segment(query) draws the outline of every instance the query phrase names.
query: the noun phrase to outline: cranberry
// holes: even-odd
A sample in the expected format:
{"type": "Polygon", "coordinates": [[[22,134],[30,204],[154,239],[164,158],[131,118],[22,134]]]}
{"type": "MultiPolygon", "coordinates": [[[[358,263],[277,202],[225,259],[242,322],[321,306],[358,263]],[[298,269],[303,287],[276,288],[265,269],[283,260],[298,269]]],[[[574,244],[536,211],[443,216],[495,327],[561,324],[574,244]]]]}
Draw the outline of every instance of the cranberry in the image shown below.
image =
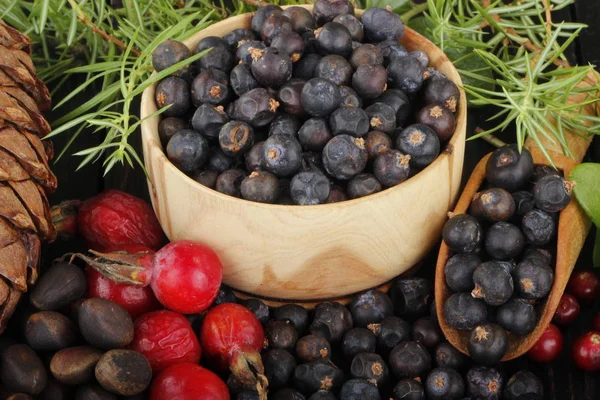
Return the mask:
{"type": "Polygon", "coordinates": [[[592,331],[584,334],[574,341],[572,349],[572,356],[577,366],[582,369],[589,372],[600,370],[600,332],[592,331]]]}
{"type": "Polygon", "coordinates": [[[137,253],[133,254],[120,252],[105,254],[93,252],[97,257],[93,258],[80,254],[76,255],[108,278],[118,283],[123,283],[141,286],[150,286],[158,301],[166,308],[184,314],[199,313],[206,310],[216,298],[220,287],[223,273],[222,265],[216,253],[211,249],[201,244],[190,241],[182,240],[169,243],[153,255],[146,253],[137,253]]]}
{"type": "Polygon", "coordinates": [[[575,271],[571,276],[567,285],[567,291],[576,297],[579,301],[588,303],[593,301],[597,296],[600,290],[600,282],[594,272],[587,270],[575,271]]]}
{"type": "Polygon", "coordinates": [[[226,384],[214,373],[198,365],[190,363],[184,363],[171,366],[163,371],[155,378],[150,390],[150,400],[195,400],[199,399],[208,400],[229,400],[230,396],[226,384]]]}
{"type": "Polygon", "coordinates": [[[79,230],[90,248],[99,251],[106,252],[115,251],[124,244],[131,243],[141,243],[154,250],[158,249],[164,240],[162,230],[152,209],[147,203],[140,199],[127,193],[116,190],[108,190],[83,202],[79,210],[77,219],[79,230]]]}
{"type": "MultiPolygon", "coordinates": [[[[88,267],[86,271],[88,287],[88,297],[97,297],[113,301],[123,307],[131,316],[133,320],[140,315],[150,311],[160,309],[161,305],[156,298],[151,288],[117,283],[107,278],[95,270],[94,268],[88,267]]],[[[125,244],[118,249],[130,253],[146,252],[154,255],[154,251],[143,245],[135,244],[125,244]]]]}
{"type": "Polygon", "coordinates": [[[222,370],[230,369],[237,381],[245,387],[258,390],[262,399],[267,383],[260,354],[264,342],[265,336],[262,326],[254,314],[243,306],[233,303],[224,303],[211,309],[204,318],[201,329],[200,338],[206,358],[222,370]]]}
{"type": "Polygon", "coordinates": [[[560,325],[568,325],[574,321],[578,316],[580,312],[580,306],[575,297],[569,294],[564,293],[561,298],[553,319],[553,322],[560,325]]]}
{"type": "Polygon", "coordinates": [[[549,362],[555,359],[561,351],[563,346],[563,339],[562,334],[558,328],[552,324],[549,325],[538,340],[528,352],[528,356],[535,361],[542,363],[549,362]]]}
{"type": "Polygon", "coordinates": [[[594,330],[600,332],[600,312],[597,312],[593,320],[592,327],[594,330]]]}
{"type": "Polygon", "coordinates": [[[175,364],[188,363],[198,363],[201,356],[201,348],[197,338],[189,322],[183,315],[167,310],[146,313],[136,320],[134,338],[129,348],[144,355],[148,360],[155,374],[175,364]]]}

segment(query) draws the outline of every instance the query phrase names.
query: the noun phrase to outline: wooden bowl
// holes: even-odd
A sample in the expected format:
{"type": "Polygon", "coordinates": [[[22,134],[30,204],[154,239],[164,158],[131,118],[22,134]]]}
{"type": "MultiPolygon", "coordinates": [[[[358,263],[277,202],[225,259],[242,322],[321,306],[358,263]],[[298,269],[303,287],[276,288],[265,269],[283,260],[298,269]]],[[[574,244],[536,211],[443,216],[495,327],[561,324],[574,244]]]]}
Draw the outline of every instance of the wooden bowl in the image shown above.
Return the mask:
{"type": "MultiPolygon", "coordinates": [[[[145,119],[142,125],[143,151],[152,203],[161,225],[170,240],[187,239],[202,242],[214,248],[224,264],[224,283],[239,291],[270,298],[305,301],[341,297],[380,285],[399,275],[417,263],[437,242],[448,211],[454,204],[460,187],[465,147],[466,121],[465,93],[461,91],[462,98],[458,107],[456,132],[440,156],[429,166],[414,177],[395,187],[367,197],[340,203],[311,206],[290,206],[255,203],[228,196],[200,185],[180,171],[166,158],[157,133],[159,120],[156,116],[145,119]]],[[[431,64],[460,86],[461,81],[458,73],[443,52],[428,40],[407,27],[401,43],[411,50],[419,49],[429,56],[431,64]]],[[[222,36],[235,28],[250,28],[251,14],[245,14],[224,20],[205,29],[185,42],[192,50],[203,37],[222,36]]],[[[143,119],[157,110],[154,99],[155,85],[143,91],[141,114],[143,119]]]]}

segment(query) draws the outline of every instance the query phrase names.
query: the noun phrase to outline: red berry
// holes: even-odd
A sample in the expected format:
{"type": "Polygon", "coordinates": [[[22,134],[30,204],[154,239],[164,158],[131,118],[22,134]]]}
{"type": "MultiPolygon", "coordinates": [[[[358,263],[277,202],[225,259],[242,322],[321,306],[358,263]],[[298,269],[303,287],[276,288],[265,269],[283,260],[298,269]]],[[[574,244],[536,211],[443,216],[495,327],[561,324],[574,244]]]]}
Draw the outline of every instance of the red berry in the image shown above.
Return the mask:
{"type": "Polygon", "coordinates": [[[581,336],[573,343],[572,352],[573,359],[578,367],[589,372],[600,370],[600,332],[592,331],[586,333],[581,336]]]}
{"type": "Polygon", "coordinates": [[[266,379],[264,375],[264,369],[259,352],[263,345],[265,336],[262,326],[254,314],[245,307],[234,303],[224,303],[211,309],[204,318],[201,329],[200,336],[205,356],[225,372],[228,367],[241,384],[249,388],[258,388],[259,392],[266,388],[266,379]]]}
{"type": "Polygon", "coordinates": [[[171,366],[164,370],[155,378],[150,390],[150,400],[230,400],[229,392],[225,383],[214,373],[198,365],[190,363],[184,363],[171,366]]]}
{"type": "Polygon", "coordinates": [[[567,291],[576,297],[579,301],[587,303],[592,302],[597,296],[600,290],[600,281],[593,271],[585,270],[583,271],[575,271],[571,276],[567,285],[567,291]]]}
{"type": "Polygon", "coordinates": [[[593,320],[592,326],[593,330],[600,332],[600,312],[597,312],[593,320]]]}
{"type": "Polygon", "coordinates": [[[555,359],[561,351],[563,346],[563,339],[562,334],[558,328],[550,323],[539,339],[527,353],[529,357],[535,361],[542,363],[549,362],[555,359]]]}
{"type": "Polygon", "coordinates": [[[201,348],[197,338],[189,322],[183,315],[167,310],[149,312],[138,318],[135,323],[135,335],[130,348],[144,355],[148,360],[155,374],[175,364],[188,363],[198,363],[201,356],[201,348]]]}
{"type": "Polygon", "coordinates": [[[567,325],[573,322],[578,316],[580,312],[580,306],[575,297],[569,294],[564,293],[561,298],[553,319],[554,323],[562,325],[567,325]]]}
{"type": "Polygon", "coordinates": [[[222,265],[216,253],[211,249],[201,244],[189,241],[176,241],[168,244],[156,253],[154,259],[151,286],[157,298],[167,308],[185,314],[199,313],[207,309],[215,299],[220,288],[223,272],[222,265]]]}
{"type": "Polygon", "coordinates": [[[77,219],[79,230],[90,248],[97,251],[108,252],[118,250],[123,244],[134,243],[140,243],[154,250],[158,249],[164,240],[162,230],[152,209],[147,203],[140,199],[127,193],[116,190],[108,190],[83,202],[79,210],[77,219]]]}
{"type": "MultiPolygon", "coordinates": [[[[127,310],[133,319],[142,314],[155,310],[160,309],[161,305],[156,298],[151,288],[117,283],[97,272],[94,268],[88,267],[86,270],[88,286],[88,297],[97,297],[113,301],[120,305],[127,310]]],[[[153,255],[154,251],[143,245],[135,244],[127,244],[120,247],[119,250],[131,253],[146,252],[153,255]]]]}

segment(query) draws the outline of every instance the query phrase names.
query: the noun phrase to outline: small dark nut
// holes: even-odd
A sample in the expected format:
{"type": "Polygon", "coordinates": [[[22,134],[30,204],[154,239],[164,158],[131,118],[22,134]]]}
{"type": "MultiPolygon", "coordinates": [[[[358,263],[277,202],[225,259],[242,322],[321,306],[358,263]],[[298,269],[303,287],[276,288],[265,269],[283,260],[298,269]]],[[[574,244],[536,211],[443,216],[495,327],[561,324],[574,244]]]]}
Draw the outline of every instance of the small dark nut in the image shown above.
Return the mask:
{"type": "Polygon", "coordinates": [[[75,400],[118,400],[117,396],[107,391],[97,384],[93,384],[79,387],[77,391],[75,396],[75,400]]]}
{"type": "Polygon", "coordinates": [[[41,360],[31,348],[24,344],[19,344],[8,347],[2,354],[0,358],[0,379],[8,389],[14,392],[36,395],[42,392],[47,382],[47,375],[46,370],[41,360]]]}
{"type": "Polygon", "coordinates": [[[30,296],[30,301],[32,305],[41,310],[57,310],[82,297],[87,289],[87,285],[85,276],[82,270],[75,265],[66,263],[56,263],[47,270],[40,278],[32,290],[30,296]]]}
{"type": "Polygon", "coordinates": [[[138,394],[147,389],[150,384],[152,377],[152,371],[148,360],[140,353],[130,350],[112,350],[104,354],[96,366],[95,371],[96,378],[103,388],[110,391],[124,396],[128,396],[138,394]]]}
{"type": "Polygon", "coordinates": [[[133,322],[128,312],[122,307],[116,303],[108,300],[97,298],[92,298],[87,300],[82,304],[78,314],[79,326],[82,334],[86,341],[92,345],[99,348],[108,350],[127,346],[133,340],[134,330],[133,322]]]}
{"type": "Polygon", "coordinates": [[[94,369],[97,363],[102,356],[102,352],[89,346],[82,346],[64,349],[57,352],[52,358],[50,365],[50,370],[55,379],[64,384],[71,385],[81,385],[92,381],[94,376],[94,369]]]}
{"type": "Polygon", "coordinates": [[[77,334],[77,330],[75,324],[65,316],[57,312],[51,311],[41,311],[30,316],[27,321],[25,329],[25,337],[31,348],[37,351],[55,351],[72,346],[76,340],[77,334]]]}
{"type": "Polygon", "coordinates": [[[74,389],[70,386],[61,383],[54,379],[49,378],[46,386],[40,396],[40,400],[69,400],[73,399],[74,395],[74,389]]]}

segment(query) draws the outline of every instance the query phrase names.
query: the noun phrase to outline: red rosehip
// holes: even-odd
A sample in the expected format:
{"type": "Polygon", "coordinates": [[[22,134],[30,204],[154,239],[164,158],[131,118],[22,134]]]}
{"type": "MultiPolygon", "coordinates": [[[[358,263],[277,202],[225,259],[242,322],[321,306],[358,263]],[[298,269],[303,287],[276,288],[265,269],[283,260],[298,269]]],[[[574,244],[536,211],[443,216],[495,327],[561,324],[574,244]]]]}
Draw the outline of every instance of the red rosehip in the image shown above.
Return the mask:
{"type": "Polygon", "coordinates": [[[549,324],[538,340],[528,352],[528,356],[535,361],[542,363],[550,362],[556,358],[561,351],[563,346],[563,339],[562,334],[558,328],[554,324],[549,324]]]}
{"type": "Polygon", "coordinates": [[[189,322],[183,315],[167,310],[162,310],[144,314],[135,321],[135,333],[130,348],[144,355],[148,360],[155,374],[175,364],[188,363],[198,363],[201,357],[201,348],[197,338],[189,322]]]}
{"type": "Polygon", "coordinates": [[[229,392],[225,383],[214,373],[198,365],[190,363],[184,363],[171,366],[164,370],[155,378],[150,390],[150,400],[230,400],[229,392]]]}
{"type": "Polygon", "coordinates": [[[593,320],[592,327],[594,331],[600,332],[600,312],[597,312],[593,320]]]}
{"type": "Polygon", "coordinates": [[[79,209],[77,221],[79,230],[90,248],[97,251],[106,252],[117,251],[123,244],[134,243],[142,244],[154,250],[158,249],[164,240],[163,232],[151,207],[144,201],[127,193],[116,190],[108,190],[83,202],[79,209]]]}
{"type": "Polygon", "coordinates": [[[575,297],[569,294],[564,293],[561,298],[553,319],[554,323],[562,325],[567,325],[573,322],[578,316],[580,312],[580,306],[575,297]]]}
{"type": "Polygon", "coordinates": [[[572,348],[572,356],[577,366],[583,370],[590,372],[600,370],[600,332],[592,331],[584,334],[574,341],[572,348]]]}
{"type": "MultiPolygon", "coordinates": [[[[113,301],[120,305],[127,310],[133,319],[144,313],[159,309],[162,307],[150,287],[144,287],[117,283],[105,277],[93,268],[88,266],[86,270],[88,289],[88,297],[97,297],[113,301]]],[[[143,245],[135,244],[127,244],[122,246],[118,249],[130,253],[146,252],[152,256],[155,252],[143,245]]]]}
{"type": "Polygon", "coordinates": [[[592,302],[597,296],[600,291],[600,281],[593,271],[584,270],[582,271],[574,271],[569,280],[567,286],[567,291],[576,297],[579,301],[587,303],[592,302]]]}

